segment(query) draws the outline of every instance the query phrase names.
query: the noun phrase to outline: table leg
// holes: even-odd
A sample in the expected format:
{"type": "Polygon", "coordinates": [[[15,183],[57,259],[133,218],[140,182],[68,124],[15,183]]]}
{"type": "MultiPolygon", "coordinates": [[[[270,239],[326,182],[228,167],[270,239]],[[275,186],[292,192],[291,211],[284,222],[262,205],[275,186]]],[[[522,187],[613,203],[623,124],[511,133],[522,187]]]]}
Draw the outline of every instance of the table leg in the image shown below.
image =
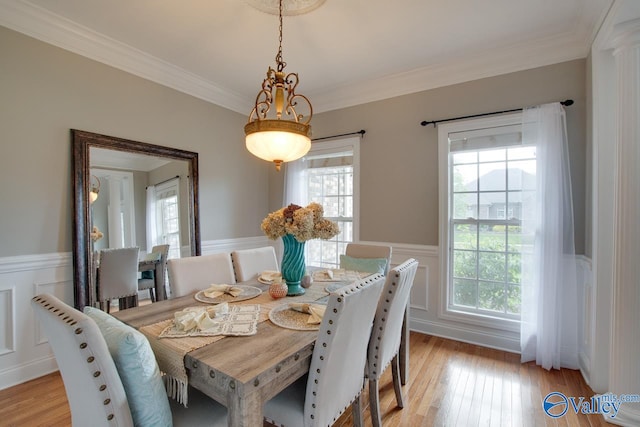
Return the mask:
{"type": "Polygon", "coordinates": [[[234,393],[229,400],[228,411],[228,427],[248,427],[263,426],[263,403],[257,393],[249,396],[241,396],[237,393],[234,393]]]}

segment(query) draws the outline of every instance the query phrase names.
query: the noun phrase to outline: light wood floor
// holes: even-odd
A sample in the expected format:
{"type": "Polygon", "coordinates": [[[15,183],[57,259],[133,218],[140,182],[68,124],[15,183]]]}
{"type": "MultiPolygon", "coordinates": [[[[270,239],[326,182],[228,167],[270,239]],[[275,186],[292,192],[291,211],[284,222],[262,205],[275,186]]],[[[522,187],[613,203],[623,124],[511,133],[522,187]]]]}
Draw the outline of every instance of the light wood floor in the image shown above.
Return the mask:
{"type": "MultiPolygon", "coordinates": [[[[508,427],[531,426],[608,426],[599,415],[577,415],[570,409],[566,415],[556,420],[546,416],[542,409],[542,399],[550,392],[557,391],[569,396],[590,398],[594,393],[584,382],[580,372],[571,370],[547,371],[532,364],[520,364],[519,355],[412,332],[410,344],[410,380],[404,388],[406,402],[405,409],[396,408],[389,368],[381,381],[380,399],[384,425],[389,427],[440,426],[497,426],[508,427]]],[[[57,372],[17,386],[0,391],[0,426],[70,426],[70,414],[62,380],[57,372]]],[[[334,426],[345,427],[353,425],[350,414],[345,414],[334,426]]],[[[365,415],[365,426],[372,426],[367,404],[365,415]]]]}

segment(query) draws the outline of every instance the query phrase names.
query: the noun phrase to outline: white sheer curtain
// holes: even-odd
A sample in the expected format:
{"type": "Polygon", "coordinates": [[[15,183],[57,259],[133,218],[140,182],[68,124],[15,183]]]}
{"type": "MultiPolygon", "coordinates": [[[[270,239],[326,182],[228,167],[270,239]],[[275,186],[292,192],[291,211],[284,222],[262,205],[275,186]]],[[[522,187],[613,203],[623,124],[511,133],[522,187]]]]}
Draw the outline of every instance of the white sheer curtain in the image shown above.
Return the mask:
{"type": "Polygon", "coordinates": [[[301,206],[305,206],[308,204],[307,197],[308,199],[306,176],[307,163],[304,157],[303,158],[290,162],[286,163],[285,174],[285,184],[283,198],[283,206],[287,206],[292,203],[301,206]]]}
{"type": "Polygon", "coordinates": [[[552,103],[523,110],[523,144],[535,144],[537,161],[536,172],[536,196],[532,206],[524,206],[525,210],[532,212],[532,216],[523,220],[523,236],[534,235],[533,252],[522,256],[521,360],[525,362],[534,360],[545,369],[564,367],[578,369],[577,292],[572,201],[565,116],[564,108],[558,103],[552,103]]]}
{"type": "Polygon", "coordinates": [[[156,190],[154,185],[151,185],[146,188],[146,238],[147,252],[150,252],[154,246],[158,244],[156,217],[156,190]]]}

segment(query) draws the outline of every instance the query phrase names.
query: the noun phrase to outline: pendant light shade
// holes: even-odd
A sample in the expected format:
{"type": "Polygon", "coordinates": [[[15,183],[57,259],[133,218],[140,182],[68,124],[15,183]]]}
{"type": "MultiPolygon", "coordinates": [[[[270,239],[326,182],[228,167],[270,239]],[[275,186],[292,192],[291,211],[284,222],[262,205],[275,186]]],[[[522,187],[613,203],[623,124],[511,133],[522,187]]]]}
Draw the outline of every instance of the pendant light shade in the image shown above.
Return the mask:
{"type": "Polygon", "coordinates": [[[297,73],[285,74],[284,69],[286,65],[282,58],[282,0],[279,1],[279,47],[276,57],[276,69],[269,67],[261,89],[256,98],[255,105],[250,114],[248,122],[244,127],[247,150],[257,157],[274,163],[277,170],[280,170],[281,164],[301,158],[308,152],[311,146],[311,129],[310,122],[312,115],[312,107],[310,102],[305,96],[294,92],[299,82],[297,73]]]}

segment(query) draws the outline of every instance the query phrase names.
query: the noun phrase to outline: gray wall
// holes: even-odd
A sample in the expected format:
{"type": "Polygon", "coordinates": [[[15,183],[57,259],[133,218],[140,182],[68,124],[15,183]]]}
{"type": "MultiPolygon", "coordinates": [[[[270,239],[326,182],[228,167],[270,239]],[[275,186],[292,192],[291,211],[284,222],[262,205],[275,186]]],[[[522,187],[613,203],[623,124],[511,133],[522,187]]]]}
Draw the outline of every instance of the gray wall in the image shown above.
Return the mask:
{"type": "MultiPolygon", "coordinates": [[[[329,112],[318,114],[312,120],[314,138],[362,130],[367,131],[361,144],[361,217],[360,240],[429,245],[438,245],[438,152],[437,129],[432,126],[422,127],[419,122],[530,106],[572,98],[576,103],[567,109],[567,116],[576,231],[576,253],[583,254],[585,249],[585,194],[586,66],[584,59],[478,80],[329,112]]],[[[270,171],[271,184],[270,209],[277,209],[282,202],[282,174],[270,171]]]]}
{"type": "Polygon", "coordinates": [[[268,173],[270,165],[248,154],[244,146],[243,126],[247,117],[41,42],[0,26],[0,129],[2,153],[0,160],[0,256],[11,256],[72,251],[71,143],[69,130],[73,128],[198,152],[200,171],[200,198],[201,234],[203,240],[261,236],[260,222],[267,212],[268,198],[268,173]]]}
{"type": "MultiPolygon", "coordinates": [[[[0,131],[3,154],[0,158],[0,256],[8,256],[71,251],[71,227],[72,223],[70,128],[78,129],[199,152],[201,233],[203,241],[219,239],[262,236],[259,225],[267,212],[279,208],[282,202],[282,173],[275,172],[272,165],[247,154],[244,145],[244,116],[0,27],[0,131]]],[[[312,123],[315,138],[363,129],[367,131],[361,146],[361,223],[360,236],[362,240],[431,245],[438,245],[438,202],[437,128],[420,126],[421,121],[514,108],[571,98],[577,102],[567,110],[576,224],[576,252],[585,252],[585,85],[585,59],[455,85],[316,115],[312,123]]]]}

